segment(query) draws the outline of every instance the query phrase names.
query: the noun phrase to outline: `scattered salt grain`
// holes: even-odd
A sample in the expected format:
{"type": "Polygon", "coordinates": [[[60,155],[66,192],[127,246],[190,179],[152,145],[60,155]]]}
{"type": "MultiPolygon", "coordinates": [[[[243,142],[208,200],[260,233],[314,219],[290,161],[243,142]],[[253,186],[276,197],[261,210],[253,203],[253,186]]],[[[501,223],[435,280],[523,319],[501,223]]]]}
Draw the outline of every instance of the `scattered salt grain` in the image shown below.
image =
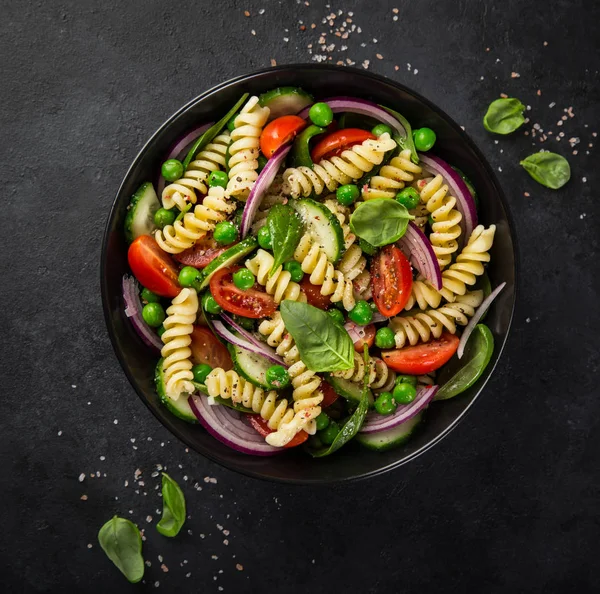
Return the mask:
{"type": "Polygon", "coordinates": [[[162,571],[166,573],[167,572],[169,571],[168,567],[163,563],[160,567],[162,571]]]}
{"type": "Polygon", "coordinates": [[[531,319],[529,317],[525,319],[526,323],[530,323],[531,319]]]}
{"type": "Polygon", "coordinates": [[[118,424],[118,419],[114,419],[113,423],[116,425],[118,424]]]}
{"type": "Polygon", "coordinates": [[[88,499],[87,495],[83,494],[85,495],[83,495],[79,498],[83,501],[87,501],[88,499]]]}
{"type": "Polygon", "coordinates": [[[151,518],[153,517],[149,515],[146,517],[146,521],[147,523],[151,523],[153,518],[151,518]]]}
{"type": "Polygon", "coordinates": [[[86,548],[91,549],[93,545],[91,543],[86,546],[88,547],[86,548]]]}
{"type": "Polygon", "coordinates": [[[511,78],[519,78],[520,76],[520,74],[516,72],[511,72],[511,78]]]}
{"type": "Polygon", "coordinates": [[[85,474],[83,473],[81,473],[78,478],[79,483],[80,482],[83,482],[85,478],[85,474]]]}
{"type": "Polygon", "coordinates": [[[587,182],[587,177],[582,177],[582,182],[585,183],[587,182]]]}
{"type": "Polygon", "coordinates": [[[239,571],[243,571],[243,565],[242,565],[238,563],[236,565],[236,569],[239,571]]]}
{"type": "Polygon", "coordinates": [[[383,58],[383,56],[379,53],[376,54],[377,59],[382,60],[383,58]]]}

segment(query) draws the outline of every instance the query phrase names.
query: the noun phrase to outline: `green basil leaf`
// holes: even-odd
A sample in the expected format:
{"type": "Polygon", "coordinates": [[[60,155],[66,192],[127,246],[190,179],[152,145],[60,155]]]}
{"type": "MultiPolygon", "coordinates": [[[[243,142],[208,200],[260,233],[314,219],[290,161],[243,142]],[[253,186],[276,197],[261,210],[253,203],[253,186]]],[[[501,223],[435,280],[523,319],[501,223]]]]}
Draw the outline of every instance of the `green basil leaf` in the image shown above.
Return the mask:
{"type": "Polygon", "coordinates": [[[500,98],[491,103],[483,119],[483,123],[486,130],[493,133],[505,135],[513,132],[519,128],[525,121],[523,114],[525,107],[517,98],[500,98]]]}
{"type": "Polygon", "coordinates": [[[390,244],[398,240],[405,234],[409,220],[414,219],[409,213],[405,206],[392,199],[379,198],[360,203],[350,218],[350,229],[358,236],[374,246],[379,247],[390,244]]]}
{"type": "Polygon", "coordinates": [[[178,484],[166,473],[162,473],[162,488],[163,510],[161,519],[156,526],[159,533],[168,537],[173,537],[177,535],[181,529],[185,521],[186,515],[186,507],[184,495],[178,484]]]}
{"type": "Polygon", "coordinates": [[[215,138],[222,130],[226,125],[233,115],[237,112],[248,97],[250,93],[245,93],[229,112],[220,120],[203,133],[194,143],[190,149],[183,163],[184,171],[185,171],[196,154],[215,138]]]}
{"type": "Polygon", "coordinates": [[[274,262],[269,275],[274,274],[278,267],[292,257],[297,246],[302,236],[304,225],[294,209],[287,205],[280,204],[272,207],[269,212],[267,219],[267,226],[271,236],[274,262]]]}
{"type": "Polygon", "coordinates": [[[109,558],[131,583],[137,583],[143,578],[145,566],[142,554],[142,540],[138,527],[129,520],[115,516],[103,525],[98,534],[98,540],[101,547],[109,558]]]}
{"type": "Polygon", "coordinates": [[[354,364],[354,350],[353,343],[346,329],[335,322],[331,316],[324,311],[305,303],[301,303],[285,299],[280,305],[280,312],[287,330],[293,338],[299,351],[301,359],[310,370],[318,372],[347,370],[352,368],[354,364]]]}
{"type": "Polygon", "coordinates": [[[558,189],[565,185],[569,180],[571,175],[570,165],[566,159],[560,155],[550,152],[540,152],[531,155],[522,161],[520,163],[533,179],[545,186],[552,189],[558,189]]]}
{"type": "Polygon", "coordinates": [[[411,159],[415,164],[419,164],[419,158],[414,142],[412,128],[407,119],[399,113],[385,106],[381,106],[398,120],[406,130],[407,136],[403,137],[396,133],[392,135],[393,140],[404,150],[409,149],[411,152],[411,159]]]}

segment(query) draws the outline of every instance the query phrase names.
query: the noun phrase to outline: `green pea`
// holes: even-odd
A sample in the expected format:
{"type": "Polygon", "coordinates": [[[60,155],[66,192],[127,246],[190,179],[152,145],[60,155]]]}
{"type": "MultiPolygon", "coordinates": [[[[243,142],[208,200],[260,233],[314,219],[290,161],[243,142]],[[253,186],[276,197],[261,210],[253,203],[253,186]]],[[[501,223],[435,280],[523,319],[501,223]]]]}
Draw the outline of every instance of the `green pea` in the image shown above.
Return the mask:
{"type": "Polygon", "coordinates": [[[234,273],[233,274],[233,279],[234,285],[238,288],[242,290],[246,290],[250,288],[254,285],[255,281],[255,276],[248,268],[242,268],[234,273]]]}
{"type": "Polygon", "coordinates": [[[208,178],[208,183],[209,187],[219,187],[226,188],[228,183],[228,178],[227,174],[223,171],[217,171],[219,170],[211,172],[208,178]]]}
{"type": "Polygon", "coordinates": [[[163,208],[159,208],[154,215],[154,222],[157,228],[162,229],[168,225],[172,225],[175,221],[177,214],[174,209],[168,210],[163,208]]]}
{"type": "Polygon", "coordinates": [[[395,380],[395,385],[401,384],[402,383],[406,383],[416,387],[417,383],[417,377],[413,375],[398,375],[395,380]]]}
{"type": "Polygon", "coordinates": [[[375,401],[374,406],[377,413],[384,415],[392,414],[397,408],[397,404],[391,392],[381,392],[375,401]]]}
{"type": "Polygon", "coordinates": [[[149,303],[159,302],[160,301],[160,297],[151,291],[145,288],[143,288],[141,292],[141,299],[146,302],[149,303]]]}
{"type": "Polygon", "coordinates": [[[341,186],[337,188],[336,193],[336,197],[339,203],[345,206],[349,206],[353,204],[357,200],[360,195],[359,189],[356,185],[352,184],[347,184],[341,186]]]}
{"type": "Polygon", "coordinates": [[[392,130],[390,126],[383,124],[378,124],[371,130],[372,134],[373,134],[378,137],[385,133],[389,134],[391,137],[392,131],[392,130]]]}
{"type": "Polygon", "coordinates": [[[191,266],[186,266],[182,268],[179,274],[179,284],[183,287],[192,287],[196,281],[200,278],[201,274],[199,270],[191,266]]]}
{"type": "Polygon", "coordinates": [[[192,368],[192,372],[194,377],[194,381],[198,383],[204,384],[208,375],[212,371],[212,367],[205,363],[201,364],[195,365],[192,368]]]}
{"type": "Polygon", "coordinates": [[[184,172],[184,168],[182,162],[176,159],[169,159],[163,163],[161,169],[161,173],[164,179],[169,182],[173,182],[181,178],[184,172]]]}
{"type": "Polygon", "coordinates": [[[219,243],[227,245],[233,242],[237,239],[238,235],[238,231],[236,227],[232,222],[228,221],[223,221],[218,223],[215,227],[213,234],[213,238],[219,243]]]}
{"type": "Polygon", "coordinates": [[[157,329],[157,333],[159,337],[163,337],[162,336],[166,330],[166,329],[163,324],[157,329]]]}
{"type": "Polygon", "coordinates": [[[415,399],[416,395],[416,388],[412,384],[408,383],[399,383],[394,387],[393,394],[393,398],[397,403],[402,404],[409,404],[415,399]]]}
{"type": "Polygon", "coordinates": [[[244,317],[245,316],[234,315],[233,318],[236,323],[240,326],[246,330],[251,331],[255,330],[254,329],[254,320],[250,318],[244,317]]]}
{"type": "Polygon", "coordinates": [[[358,325],[366,325],[370,323],[372,319],[373,313],[367,301],[363,300],[359,300],[356,304],[354,308],[348,313],[348,317],[358,325]]]}
{"type": "Polygon", "coordinates": [[[313,124],[320,127],[327,127],[332,123],[333,119],[333,112],[330,106],[326,103],[322,102],[318,102],[311,107],[309,111],[309,117],[313,124]]]}
{"type": "Polygon", "coordinates": [[[378,328],[375,339],[375,343],[378,348],[385,349],[395,348],[395,335],[392,329],[388,327],[383,327],[379,329],[378,328]]]}
{"type": "Polygon", "coordinates": [[[316,430],[321,431],[327,428],[327,427],[330,423],[330,419],[328,415],[324,412],[322,412],[317,416],[316,421],[316,430]]]}
{"type": "Polygon", "coordinates": [[[290,382],[290,377],[288,372],[283,366],[279,365],[273,365],[267,369],[265,377],[266,377],[266,382],[270,389],[280,389],[284,388],[288,386],[290,382]]]}
{"type": "Polygon", "coordinates": [[[416,189],[412,187],[405,188],[396,195],[396,201],[398,202],[410,210],[416,208],[420,201],[420,196],[416,189]]]}
{"type": "Polygon", "coordinates": [[[418,151],[425,152],[430,150],[434,145],[436,141],[436,135],[434,131],[429,128],[426,127],[413,131],[413,138],[415,146],[418,151]]]}
{"type": "Polygon", "coordinates": [[[264,155],[260,154],[257,160],[258,162],[258,168],[257,172],[260,173],[267,163],[267,159],[264,155]]]}
{"type": "Polygon", "coordinates": [[[267,226],[264,226],[259,229],[257,236],[258,242],[260,247],[267,250],[272,250],[272,240],[270,232],[267,226]]]}
{"type": "Polygon", "coordinates": [[[319,437],[324,445],[328,445],[332,444],[339,433],[341,429],[339,425],[336,421],[331,420],[327,427],[323,431],[319,432],[319,437]]]}
{"type": "Polygon", "coordinates": [[[289,261],[284,264],[283,269],[289,272],[291,276],[291,280],[298,283],[303,279],[304,273],[299,263],[295,261],[289,261]]]}
{"type": "Polygon", "coordinates": [[[202,306],[204,310],[208,313],[213,314],[218,314],[222,312],[222,308],[216,301],[212,295],[208,290],[204,295],[202,299],[202,306]]]}
{"type": "Polygon", "coordinates": [[[372,256],[376,253],[378,248],[374,246],[365,240],[361,238],[360,237],[359,244],[359,245],[363,252],[367,254],[368,255],[372,256]]]}
{"type": "Polygon", "coordinates": [[[148,303],[143,307],[142,312],[142,316],[144,320],[148,325],[152,327],[157,328],[162,325],[166,317],[164,309],[160,303],[148,303]]]}
{"type": "Polygon", "coordinates": [[[326,311],[338,324],[342,325],[345,323],[345,319],[344,315],[340,310],[333,308],[326,311]]]}

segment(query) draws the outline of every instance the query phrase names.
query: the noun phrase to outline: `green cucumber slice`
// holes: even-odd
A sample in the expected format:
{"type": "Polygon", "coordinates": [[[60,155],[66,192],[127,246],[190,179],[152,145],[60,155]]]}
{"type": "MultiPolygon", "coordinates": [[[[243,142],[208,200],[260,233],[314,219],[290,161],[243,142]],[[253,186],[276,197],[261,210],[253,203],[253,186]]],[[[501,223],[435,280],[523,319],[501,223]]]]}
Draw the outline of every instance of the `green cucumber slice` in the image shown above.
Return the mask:
{"type": "Polygon", "coordinates": [[[128,212],[125,220],[124,229],[126,239],[129,243],[133,242],[136,238],[142,235],[150,235],[156,228],[154,221],[154,214],[161,206],[152,183],[146,182],[140,186],[131,198],[128,208],[128,212]]]}
{"type": "Polygon", "coordinates": [[[259,95],[259,102],[262,107],[267,107],[271,110],[269,120],[273,120],[284,115],[293,115],[297,114],[306,107],[312,104],[314,100],[312,96],[300,88],[292,87],[280,87],[259,95]]]}
{"type": "MultiPolygon", "coordinates": [[[[335,392],[347,400],[359,405],[362,398],[362,384],[327,374],[324,379],[334,388],[335,392]]],[[[373,392],[369,389],[368,392],[369,409],[373,406],[374,402],[373,392]]]]}
{"type": "Polygon", "coordinates": [[[237,372],[245,379],[257,386],[266,389],[270,389],[266,379],[266,372],[273,364],[263,357],[239,346],[228,344],[228,348],[237,372]]]}
{"type": "Polygon", "coordinates": [[[318,244],[320,248],[324,251],[329,261],[334,264],[340,259],[344,250],[344,241],[342,228],[338,220],[332,212],[322,204],[311,199],[291,200],[290,205],[299,213],[305,224],[307,231],[318,244]]]}
{"type": "Polygon", "coordinates": [[[314,166],[310,153],[310,142],[313,137],[326,131],[324,128],[311,124],[306,128],[296,137],[294,141],[288,157],[288,163],[290,167],[296,167],[305,166],[311,168],[314,166]]]}
{"type": "Polygon", "coordinates": [[[165,389],[163,369],[163,357],[158,362],[155,372],[155,384],[157,393],[162,404],[173,414],[179,418],[190,423],[198,423],[198,420],[188,404],[188,398],[183,394],[177,401],[173,400],[166,395],[165,389]]]}
{"type": "Polygon", "coordinates": [[[410,419],[394,428],[374,433],[357,433],[356,440],[364,446],[375,451],[384,451],[400,445],[404,443],[409,439],[420,422],[423,413],[420,413],[410,419]]]}

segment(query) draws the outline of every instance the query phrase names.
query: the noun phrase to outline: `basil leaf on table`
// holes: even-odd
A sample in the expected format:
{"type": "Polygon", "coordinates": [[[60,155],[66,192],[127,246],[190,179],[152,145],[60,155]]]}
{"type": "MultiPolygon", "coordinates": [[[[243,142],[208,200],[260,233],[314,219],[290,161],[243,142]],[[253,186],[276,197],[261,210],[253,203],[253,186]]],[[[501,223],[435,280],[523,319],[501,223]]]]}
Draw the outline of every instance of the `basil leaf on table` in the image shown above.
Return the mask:
{"type": "Polygon", "coordinates": [[[550,152],[540,152],[531,155],[520,162],[523,167],[535,181],[551,189],[558,189],[565,185],[569,180],[571,175],[570,165],[566,159],[560,155],[550,152]]]}
{"type": "Polygon", "coordinates": [[[274,258],[274,262],[269,275],[273,275],[279,266],[292,257],[304,230],[304,226],[300,218],[294,209],[287,205],[280,204],[272,207],[269,212],[267,219],[267,226],[270,233],[274,258]]]}
{"type": "Polygon", "coordinates": [[[409,221],[415,218],[410,215],[406,207],[395,200],[382,198],[378,198],[361,203],[350,217],[350,229],[358,236],[374,246],[379,247],[393,243],[399,239],[405,234],[409,221]]]}
{"type": "Polygon", "coordinates": [[[316,372],[339,371],[353,368],[354,362],[354,348],[352,340],[345,328],[335,322],[331,316],[324,311],[306,303],[301,303],[285,299],[281,304],[280,311],[286,329],[294,339],[302,360],[309,369],[316,372]]]}
{"type": "Polygon", "coordinates": [[[109,558],[131,583],[137,583],[143,578],[145,566],[142,554],[142,540],[138,527],[129,520],[115,516],[103,525],[98,534],[98,540],[101,547],[109,558]]]}
{"type": "Polygon", "coordinates": [[[405,129],[407,136],[403,137],[396,133],[392,135],[393,140],[400,146],[403,151],[407,149],[411,151],[411,159],[415,164],[419,164],[419,158],[414,142],[412,130],[411,126],[407,119],[398,112],[387,107],[380,106],[396,118],[405,129]]]}
{"type": "Polygon", "coordinates": [[[159,533],[168,537],[173,537],[177,535],[181,529],[185,521],[186,515],[186,507],[184,495],[179,486],[168,474],[162,472],[162,488],[163,510],[161,519],[156,526],[159,533]]]}
{"type": "Polygon", "coordinates": [[[523,114],[525,107],[517,98],[500,98],[491,103],[483,119],[483,123],[486,130],[493,133],[504,135],[512,133],[520,127],[525,121],[523,114]]]}

